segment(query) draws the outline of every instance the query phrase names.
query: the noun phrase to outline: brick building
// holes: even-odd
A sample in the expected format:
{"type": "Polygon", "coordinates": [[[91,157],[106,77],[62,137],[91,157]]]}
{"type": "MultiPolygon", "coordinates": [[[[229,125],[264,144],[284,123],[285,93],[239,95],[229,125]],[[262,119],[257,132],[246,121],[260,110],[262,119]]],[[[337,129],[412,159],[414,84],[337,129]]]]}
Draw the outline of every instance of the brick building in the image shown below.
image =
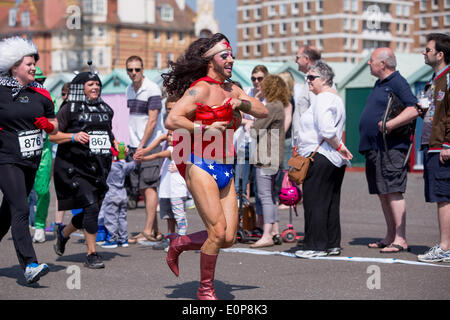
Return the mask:
{"type": "MultiPolygon", "coordinates": [[[[323,57],[329,61],[344,62],[358,62],[369,54],[375,47],[388,46],[398,52],[413,52],[420,47],[420,34],[416,34],[418,21],[422,20],[422,15],[417,13],[417,9],[427,3],[427,9],[434,12],[432,8],[434,2],[440,16],[438,20],[442,25],[441,32],[449,32],[449,26],[444,23],[449,20],[450,9],[446,0],[311,0],[238,0],[238,58],[245,59],[260,59],[268,61],[284,61],[292,59],[301,44],[310,44],[315,46],[323,52],[323,57]]],[[[420,32],[427,33],[438,28],[431,27],[420,28],[420,32]]],[[[432,24],[437,18],[427,18],[432,24]]]]}
{"type": "Polygon", "coordinates": [[[8,0],[0,2],[0,16],[9,17],[0,21],[0,38],[15,35],[30,37],[38,47],[41,57],[39,64],[46,74],[53,72],[69,72],[85,68],[87,59],[92,59],[96,68],[103,73],[108,73],[115,68],[125,68],[125,59],[131,55],[139,55],[143,58],[145,69],[159,69],[167,67],[167,61],[175,59],[183,52],[195,37],[194,30],[195,13],[186,5],[184,0],[25,0],[19,1],[8,0]]]}

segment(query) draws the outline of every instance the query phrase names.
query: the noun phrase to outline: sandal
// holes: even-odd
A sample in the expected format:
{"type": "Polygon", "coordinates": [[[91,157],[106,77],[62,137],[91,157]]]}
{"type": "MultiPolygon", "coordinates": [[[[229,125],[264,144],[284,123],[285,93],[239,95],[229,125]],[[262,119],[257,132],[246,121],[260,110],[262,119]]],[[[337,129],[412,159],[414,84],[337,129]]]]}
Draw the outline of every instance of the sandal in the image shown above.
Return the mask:
{"type": "Polygon", "coordinates": [[[163,240],[164,236],[159,232],[154,232],[153,235],[148,234],[144,232],[141,232],[142,236],[145,237],[146,240],[154,242],[159,242],[163,240]]]}
{"type": "Polygon", "coordinates": [[[273,236],[272,239],[275,245],[281,245],[282,243],[282,238],[280,234],[277,234],[273,236]]]}
{"type": "Polygon", "coordinates": [[[403,251],[409,252],[410,250],[410,248],[408,247],[404,247],[400,245],[392,243],[392,244],[386,247],[386,248],[391,249],[391,248],[396,250],[380,250],[380,253],[386,253],[384,254],[390,253],[394,253],[405,252],[403,251]]]}
{"type": "Polygon", "coordinates": [[[135,244],[141,241],[145,241],[147,238],[144,232],[140,232],[134,236],[129,238],[128,241],[129,244],[135,244]],[[139,240],[140,239],[142,240],[139,240]]]}
{"type": "Polygon", "coordinates": [[[376,249],[380,249],[384,248],[388,246],[388,244],[382,243],[380,240],[379,242],[371,243],[368,244],[368,248],[376,249]]]}

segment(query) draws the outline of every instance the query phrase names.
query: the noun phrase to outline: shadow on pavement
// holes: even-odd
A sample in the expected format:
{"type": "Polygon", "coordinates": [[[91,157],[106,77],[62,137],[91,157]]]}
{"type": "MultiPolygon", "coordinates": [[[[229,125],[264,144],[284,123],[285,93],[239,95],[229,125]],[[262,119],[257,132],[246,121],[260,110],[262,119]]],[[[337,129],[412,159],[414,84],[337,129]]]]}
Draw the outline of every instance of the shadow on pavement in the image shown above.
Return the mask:
{"type": "MultiPolygon", "coordinates": [[[[173,286],[166,286],[165,289],[173,289],[172,293],[165,295],[169,298],[190,299],[197,300],[196,294],[199,286],[199,281],[192,281],[173,286]]],[[[249,286],[230,284],[225,283],[221,281],[216,280],[214,281],[215,293],[219,300],[234,300],[235,296],[230,292],[238,290],[244,290],[257,289],[260,287],[254,286],[249,286]]]]}

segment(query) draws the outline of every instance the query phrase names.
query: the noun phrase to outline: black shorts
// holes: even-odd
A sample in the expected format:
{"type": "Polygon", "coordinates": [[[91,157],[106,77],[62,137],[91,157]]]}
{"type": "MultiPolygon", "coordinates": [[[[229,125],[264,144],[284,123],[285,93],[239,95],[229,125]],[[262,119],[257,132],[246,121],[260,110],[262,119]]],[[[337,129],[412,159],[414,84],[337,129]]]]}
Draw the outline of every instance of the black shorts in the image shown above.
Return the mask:
{"type": "Polygon", "coordinates": [[[366,161],[366,177],[368,184],[369,194],[387,194],[399,192],[403,194],[406,190],[407,178],[407,166],[402,167],[404,161],[408,150],[401,150],[393,149],[388,151],[388,156],[384,150],[370,150],[365,153],[366,161]]]}
{"type": "MultiPolygon", "coordinates": [[[[161,167],[163,159],[159,158],[154,160],[142,162],[139,166],[138,164],[135,171],[134,169],[130,174],[130,180],[132,187],[136,188],[140,190],[151,188],[158,188],[160,180],[160,175],[161,167]]],[[[162,151],[162,147],[158,146],[149,153],[147,155],[160,152],[162,151]]],[[[130,149],[130,153],[131,158],[135,151],[130,149]]]]}
{"type": "Polygon", "coordinates": [[[443,202],[450,202],[450,161],[446,161],[443,165],[440,161],[440,153],[428,153],[427,150],[424,150],[424,172],[425,196],[425,201],[428,202],[438,203],[443,202]]]}

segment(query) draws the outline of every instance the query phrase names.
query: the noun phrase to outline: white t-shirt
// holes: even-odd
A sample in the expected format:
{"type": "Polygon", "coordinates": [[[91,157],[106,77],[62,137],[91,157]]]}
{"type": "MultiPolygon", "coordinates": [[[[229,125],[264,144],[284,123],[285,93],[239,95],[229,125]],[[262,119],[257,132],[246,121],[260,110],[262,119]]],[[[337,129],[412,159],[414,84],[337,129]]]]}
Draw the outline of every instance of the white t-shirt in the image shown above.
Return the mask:
{"type": "MultiPolygon", "coordinates": [[[[161,171],[161,177],[159,186],[158,191],[159,198],[165,198],[186,197],[188,196],[188,192],[185,180],[178,171],[174,172],[169,172],[169,165],[171,164],[175,165],[175,161],[166,158],[162,166],[161,171]]],[[[169,146],[167,150],[173,151],[173,147],[169,146]]]]}
{"type": "Polygon", "coordinates": [[[163,133],[163,122],[161,108],[162,110],[161,94],[162,96],[161,90],[157,84],[145,77],[144,78],[143,83],[136,93],[132,83],[127,88],[126,92],[127,100],[127,105],[129,109],[129,143],[130,147],[137,148],[143,137],[148,119],[148,110],[159,110],[156,124],[153,133],[151,137],[144,146],[148,145],[157,137],[163,133]]]}
{"type": "MultiPolygon", "coordinates": [[[[324,138],[330,139],[336,136],[341,141],[346,118],[345,109],[342,99],[338,95],[328,92],[322,92],[316,96],[316,98],[312,105],[302,114],[299,122],[298,151],[300,155],[307,156],[312,153],[324,138]]],[[[323,155],[336,166],[349,165],[349,162],[343,159],[338,152],[325,141],[317,151],[323,155]]]]}

